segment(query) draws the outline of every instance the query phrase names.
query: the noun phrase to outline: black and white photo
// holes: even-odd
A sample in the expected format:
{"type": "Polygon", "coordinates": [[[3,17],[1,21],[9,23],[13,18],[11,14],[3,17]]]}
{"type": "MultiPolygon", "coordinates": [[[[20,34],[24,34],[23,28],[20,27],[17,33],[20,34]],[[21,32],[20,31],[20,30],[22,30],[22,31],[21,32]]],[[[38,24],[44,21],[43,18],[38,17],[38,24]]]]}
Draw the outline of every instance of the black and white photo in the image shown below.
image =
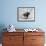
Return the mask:
{"type": "Polygon", "coordinates": [[[17,19],[18,21],[29,22],[27,21],[31,22],[29,21],[35,21],[35,7],[18,7],[17,10],[17,19]]]}

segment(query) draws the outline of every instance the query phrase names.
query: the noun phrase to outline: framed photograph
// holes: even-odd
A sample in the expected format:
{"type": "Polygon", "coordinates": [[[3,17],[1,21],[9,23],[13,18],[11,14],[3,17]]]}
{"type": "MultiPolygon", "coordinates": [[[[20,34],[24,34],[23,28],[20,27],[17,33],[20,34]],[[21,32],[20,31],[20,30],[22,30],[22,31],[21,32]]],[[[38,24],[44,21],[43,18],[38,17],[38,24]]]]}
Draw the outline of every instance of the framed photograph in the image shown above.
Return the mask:
{"type": "Polygon", "coordinates": [[[17,20],[23,22],[28,22],[35,21],[35,7],[18,7],[17,10],[17,20]]]}

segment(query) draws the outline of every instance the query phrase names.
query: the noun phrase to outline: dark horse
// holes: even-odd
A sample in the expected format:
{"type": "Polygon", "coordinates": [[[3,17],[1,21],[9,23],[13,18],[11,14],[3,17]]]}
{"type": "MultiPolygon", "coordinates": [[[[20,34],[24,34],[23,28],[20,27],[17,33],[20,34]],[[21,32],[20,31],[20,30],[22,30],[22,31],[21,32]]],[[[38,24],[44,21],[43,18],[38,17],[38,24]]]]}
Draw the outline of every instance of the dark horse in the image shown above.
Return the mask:
{"type": "Polygon", "coordinates": [[[27,17],[31,14],[28,12],[27,12],[23,14],[24,18],[27,19],[29,18],[27,17]]]}

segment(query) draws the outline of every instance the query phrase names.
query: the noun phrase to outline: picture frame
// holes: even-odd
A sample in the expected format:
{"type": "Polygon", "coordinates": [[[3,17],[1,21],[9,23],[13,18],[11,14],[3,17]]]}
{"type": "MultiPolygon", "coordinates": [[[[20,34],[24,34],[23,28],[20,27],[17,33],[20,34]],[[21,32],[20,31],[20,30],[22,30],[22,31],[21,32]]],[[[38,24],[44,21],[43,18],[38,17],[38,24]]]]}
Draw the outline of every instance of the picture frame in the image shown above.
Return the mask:
{"type": "Polygon", "coordinates": [[[35,7],[18,7],[17,10],[17,21],[20,22],[34,22],[35,20],[35,7]]]}

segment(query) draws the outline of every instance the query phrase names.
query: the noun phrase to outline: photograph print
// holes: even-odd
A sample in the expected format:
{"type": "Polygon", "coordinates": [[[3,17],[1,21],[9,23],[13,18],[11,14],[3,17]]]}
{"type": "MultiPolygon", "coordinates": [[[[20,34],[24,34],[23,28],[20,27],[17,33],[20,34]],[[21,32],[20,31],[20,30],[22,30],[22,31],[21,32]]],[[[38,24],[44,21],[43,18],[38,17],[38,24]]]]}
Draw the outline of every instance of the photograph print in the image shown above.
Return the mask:
{"type": "Polygon", "coordinates": [[[35,7],[18,7],[17,10],[17,20],[23,22],[28,22],[35,21],[35,7]]]}

